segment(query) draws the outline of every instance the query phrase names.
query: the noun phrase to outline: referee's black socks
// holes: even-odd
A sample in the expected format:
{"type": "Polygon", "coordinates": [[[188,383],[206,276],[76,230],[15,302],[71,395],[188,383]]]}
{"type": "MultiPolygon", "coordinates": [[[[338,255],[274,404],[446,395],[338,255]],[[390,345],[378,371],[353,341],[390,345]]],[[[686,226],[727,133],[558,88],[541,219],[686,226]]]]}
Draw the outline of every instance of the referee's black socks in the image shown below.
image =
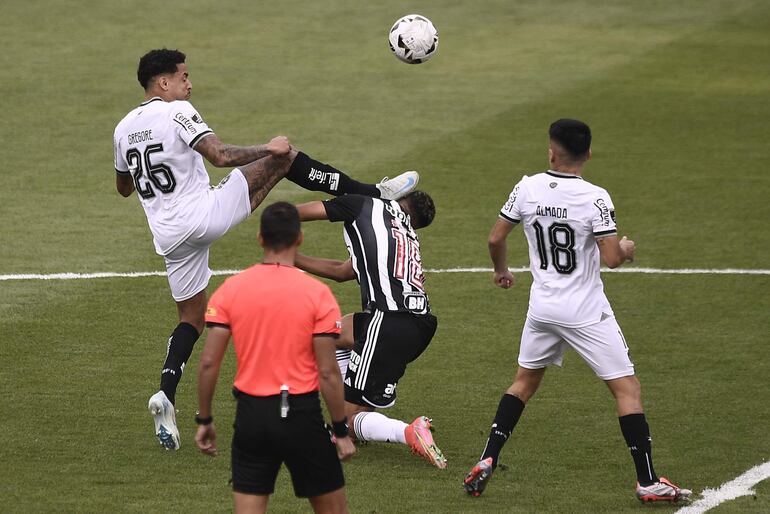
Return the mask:
{"type": "Polygon", "coordinates": [[[651,438],[648,425],[644,413],[639,413],[620,416],[619,420],[622,433],[631,453],[635,466],[639,484],[643,486],[647,486],[659,481],[653,467],[651,451],[651,438]]]}
{"type": "Polygon", "coordinates": [[[481,457],[481,461],[491,456],[493,459],[493,466],[496,468],[499,454],[507,440],[510,436],[524,409],[525,403],[516,396],[505,393],[501,399],[491,428],[486,446],[481,457]]]}
{"type": "Polygon", "coordinates": [[[351,178],[343,172],[331,166],[312,159],[305,153],[299,152],[287,173],[286,178],[303,188],[312,191],[321,191],[336,196],[347,194],[358,194],[376,198],[380,198],[380,191],[375,185],[361,183],[351,178]]]}
{"type": "Polygon", "coordinates": [[[192,352],[195,343],[199,337],[198,331],[190,323],[182,322],[175,329],[168,341],[168,347],[166,357],[161,374],[160,389],[164,392],[171,403],[175,405],[175,395],[177,387],[182,375],[184,367],[192,352]]]}

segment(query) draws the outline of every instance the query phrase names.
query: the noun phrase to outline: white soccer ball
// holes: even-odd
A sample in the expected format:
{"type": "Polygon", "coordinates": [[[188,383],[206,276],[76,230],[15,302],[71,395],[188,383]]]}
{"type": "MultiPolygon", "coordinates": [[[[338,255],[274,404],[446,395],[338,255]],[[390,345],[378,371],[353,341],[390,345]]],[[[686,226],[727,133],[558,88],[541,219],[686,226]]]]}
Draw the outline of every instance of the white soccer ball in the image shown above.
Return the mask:
{"type": "Polygon", "coordinates": [[[431,21],[427,18],[418,14],[409,14],[396,21],[390,30],[389,37],[390,49],[399,60],[411,64],[419,64],[431,58],[437,51],[439,40],[438,33],[431,21]]]}

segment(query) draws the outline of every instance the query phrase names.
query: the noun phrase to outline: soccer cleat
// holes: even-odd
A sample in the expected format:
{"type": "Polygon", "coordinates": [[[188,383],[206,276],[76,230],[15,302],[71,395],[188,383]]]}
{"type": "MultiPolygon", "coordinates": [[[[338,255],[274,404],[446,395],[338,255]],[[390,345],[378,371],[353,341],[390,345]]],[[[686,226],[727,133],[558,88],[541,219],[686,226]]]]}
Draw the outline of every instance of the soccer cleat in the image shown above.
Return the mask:
{"type": "Polygon", "coordinates": [[[166,395],[163,391],[159,391],[150,398],[148,405],[149,410],[154,419],[156,436],[160,444],[167,450],[178,450],[180,447],[180,438],[175,419],[175,407],[168,399],[166,395]]]}
{"type": "Polygon", "coordinates": [[[656,502],[665,501],[669,502],[688,501],[692,493],[691,490],[681,488],[672,483],[664,477],[660,477],[658,482],[645,487],[641,486],[637,482],[636,495],[639,500],[643,502],[656,502]]]}
{"type": "Polygon", "coordinates": [[[411,424],[406,427],[404,432],[406,441],[413,453],[417,454],[424,458],[440,469],[446,468],[447,463],[440,449],[435,444],[431,432],[431,420],[423,415],[414,420],[411,424]]]}
{"type": "Polygon", "coordinates": [[[486,487],[491,476],[494,470],[492,457],[489,457],[478,462],[466,476],[463,482],[464,487],[467,493],[474,497],[480,496],[486,487]]]}
{"type": "Polygon", "coordinates": [[[375,186],[380,190],[381,199],[385,200],[397,200],[403,197],[413,190],[419,181],[419,174],[415,171],[407,171],[392,179],[388,179],[388,177],[383,178],[381,182],[375,186]]]}

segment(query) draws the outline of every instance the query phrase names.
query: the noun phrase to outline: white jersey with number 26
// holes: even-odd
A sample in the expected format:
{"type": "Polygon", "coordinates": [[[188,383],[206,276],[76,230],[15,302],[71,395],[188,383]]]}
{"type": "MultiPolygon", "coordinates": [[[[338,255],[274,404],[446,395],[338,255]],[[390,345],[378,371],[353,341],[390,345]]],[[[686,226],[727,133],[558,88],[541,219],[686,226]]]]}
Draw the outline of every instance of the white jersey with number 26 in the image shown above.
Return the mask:
{"type": "Polygon", "coordinates": [[[117,126],[114,133],[114,145],[115,169],[119,174],[130,174],[149,223],[157,253],[167,255],[189,236],[200,223],[205,215],[206,209],[201,208],[208,199],[210,180],[201,155],[193,147],[205,136],[213,132],[188,101],[166,102],[156,97],[145,102],[127,114],[117,126]]]}
{"type": "Polygon", "coordinates": [[[614,314],[604,292],[600,274],[600,254],[596,242],[597,238],[616,234],[614,208],[607,191],[574,175],[549,171],[531,176],[524,176],[514,188],[500,212],[500,218],[514,224],[521,223],[528,242],[531,272],[533,279],[530,295],[528,316],[535,320],[574,328],[590,325],[614,314]]]}

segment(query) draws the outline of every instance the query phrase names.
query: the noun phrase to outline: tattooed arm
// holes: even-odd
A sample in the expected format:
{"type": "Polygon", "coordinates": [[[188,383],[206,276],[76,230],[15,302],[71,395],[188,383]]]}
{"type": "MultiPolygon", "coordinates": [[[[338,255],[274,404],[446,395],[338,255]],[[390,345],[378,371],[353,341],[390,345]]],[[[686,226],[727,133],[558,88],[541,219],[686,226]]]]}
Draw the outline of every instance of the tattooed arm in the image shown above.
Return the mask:
{"type": "Polygon", "coordinates": [[[221,167],[241,166],[270,155],[275,156],[287,155],[291,149],[290,141],[285,136],[278,136],[272,139],[268,143],[259,145],[242,147],[223,143],[216,134],[212,133],[202,138],[193,148],[207,159],[213,166],[221,167]]]}

